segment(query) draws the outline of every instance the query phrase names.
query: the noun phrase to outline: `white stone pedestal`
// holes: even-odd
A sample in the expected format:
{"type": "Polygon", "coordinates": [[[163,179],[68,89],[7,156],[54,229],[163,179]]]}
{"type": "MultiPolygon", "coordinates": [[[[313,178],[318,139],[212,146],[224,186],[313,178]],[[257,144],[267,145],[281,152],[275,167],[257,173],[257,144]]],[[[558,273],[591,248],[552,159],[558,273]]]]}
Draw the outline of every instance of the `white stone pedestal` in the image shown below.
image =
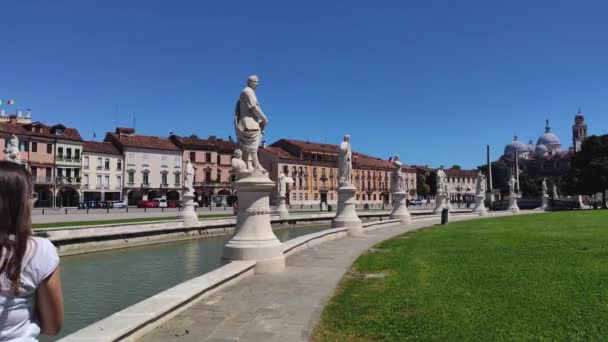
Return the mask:
{"type": "Polygon", "coordinates": [[[339,187],[338,190],[338,205],[336,217],[332,221],[332,228],[340,228],[344,227],[348,228],[348,234],[352,237],[363,236],[363,230],[361,221],[358,217],[356,211],[356,202],[355,198],[356,188],[351,185],[339,187]]]}
{"type": "Polygon", "coordinates": [[[473,212],[477,213],[481,216],[483,216],[487,215],[487,209],[486,209],[484,201],[485,201],[485,195],[481,194],[477,195],[476,196],[476,204],[474,210],[473,208],[473,212]]]}
{"type": "Polygon", "coordinates": [[[238,205],[237,220],[234,234],[224,247],[223,258],[230,260],[251,260],[256,261],[255,272],[259,274],[276,273],[285,269],[285,259],[281,243],[277,238],[272,230],[270,219],[271,210],[269,206],[269,195],[274,189],[275,184],[268,177],[265,173],[255,171],[251,176],[239,180],[234,183],[238,196],[238,205]]]}
{"type": "Polygon", "coordinates": [[[434,214],[440,214],[442,210],[446,205],[447,198],[446,197],[443,192],[444,191],[438,191],[436,195],[435,204],[436,205],[434,210],[433,213],[434,214]]]}
{"type": "Polygon", "coordinates": [[[508,210],[513,212],[513,214],[519,214],[520,210],[517,204],[517,197],[515,196],[511,196],[509,199],[509,206],[508,210]]]}
{"type": "Polygon", "coordinates": [[[541,209],[546,211],[550,210],[549,203],[549,196],[546,194],[545,193],[542,197],[542,202],[541,209]]]}
{"type": "Polygon", "coordinates": [[[279,216],[280,219],[288,219],[290,216],[289,212],[286,206],[286,197],[284,196],[277,196],[277,200],[278,206],[276,210],[276,212],[279,216]]]}
{"type": "Polygon", "coordinates": [[[393,195],[393,209],[390,216],[390,219],[399,219],[403,223],[407,224],[411,224],[411,216],[407,208],[406,200],[407,194],[404,192],[394,192],[393,195]]]}
{"type": "Polygon", "coordinates": [[[182,202],[182,210],[177,217],[182,220],[183,218],[184,226],[195,226],[198,222],[198,216],[195,211],[194,206],[194,194],[190,193],[185,193],[182,196],[181,204],[182,202]]]}

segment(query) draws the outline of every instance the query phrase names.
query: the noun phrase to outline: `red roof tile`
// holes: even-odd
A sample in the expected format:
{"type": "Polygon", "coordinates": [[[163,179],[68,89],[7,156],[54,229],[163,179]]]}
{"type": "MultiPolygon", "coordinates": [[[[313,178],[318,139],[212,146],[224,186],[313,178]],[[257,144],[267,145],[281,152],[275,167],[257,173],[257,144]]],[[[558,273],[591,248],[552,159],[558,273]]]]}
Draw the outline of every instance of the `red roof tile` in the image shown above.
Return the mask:
{"type": "Polygon", "coordinates": [[[167,138],[153,136],[137,135],[136,134],[130,135],[119,135],[115,133],[108,132],[104,141],[110,141],[114,143],[122,149],[127,148],[135,148],[152,149],[174,151],[183,151],[167,138]]]}
{"type": "Polygon", "coordinates": [[[223,140],[212,140],[186,137],[182,137],[175,135],[172,136],[172,140],[185,149],[210,149],[214,150],[217,149],[229,152],[233,151],[237,148],[237,144],[235,142],[223,140]]]}
{"type": "Polygon", "coordinates": [[[73,128],[68,128],[63,125],[59,124],[51,126],[48,126],[38,122],[28,124],[16,123],[0,123],[0,131],[5,133],[16,134],[45,138],[78,141],[82,142],[83,140],[78,131],[73,128]],[[53,128],[58,127],[63,128],[63,133],[60,135],[55,134],[53,128]],[[36,127],[36,126],[40,127],[40,131],[36,132],[32,127],[36,127]]]}
{"type": "Polygon", "coordinates": [[[103,142],[85,141],[83,145],[83,153],[97,153],[101,154],[122,155],[118,150],[112,143],[108,142],[103,142]]]}

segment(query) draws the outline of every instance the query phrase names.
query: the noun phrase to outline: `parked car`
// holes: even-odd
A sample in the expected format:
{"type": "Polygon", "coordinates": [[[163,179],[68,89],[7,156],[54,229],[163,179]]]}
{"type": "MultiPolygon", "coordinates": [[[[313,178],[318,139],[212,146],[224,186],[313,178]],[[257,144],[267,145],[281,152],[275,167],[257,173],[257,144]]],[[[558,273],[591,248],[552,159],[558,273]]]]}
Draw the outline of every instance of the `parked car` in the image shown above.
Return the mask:
{"type": "Polygon", "coordinates": [[[158,204],[152,201],[145,200],[141,200],[137,203],[137,207],[140,208],[154,208],[158,207],[158,204]]]}
{"type": "Polygon", "coordinates": [[[115,202],[111,202],[111,207],[114,208],[126,208],[128,206],[126,201],[113,201],[115,202]]]}
{"type": "Polygon", "coordinates": [[[168,207],[167,202],[168,201],[164,198],[155,198],[157,199],[153,199],[153,202],[157,204],[157,207],[163,208],[167,208],[168,207]]]}
{"type": "Polygon", "coordinates": [[[413,204],[419,206],[423,205],[424,203],[425,202],[421,199],[417,199],[413,201],[413,204]]]}
{"type": "MultiPolygon", "coordinates": [[[[172,201],[167,201],[167,206],[171,208],[180,207],[180,208],[183,207],[181,201],[177,201],[171,200],[172,201]]],[[[194,202],[193,204],[194,208],[199,208],[199,203],[195,201],[194,202]]]]}

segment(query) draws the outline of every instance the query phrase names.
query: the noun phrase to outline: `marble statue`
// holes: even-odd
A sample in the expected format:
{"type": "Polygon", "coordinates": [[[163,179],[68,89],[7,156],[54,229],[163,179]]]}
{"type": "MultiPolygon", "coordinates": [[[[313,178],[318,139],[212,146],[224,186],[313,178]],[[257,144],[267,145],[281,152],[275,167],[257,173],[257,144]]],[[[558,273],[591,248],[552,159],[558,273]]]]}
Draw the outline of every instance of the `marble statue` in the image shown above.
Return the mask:
{"type": "Polygon", "coordinates": [[[546,178],[543,178],[542,183],[542,194],[543,196],[547,195],[548,191],[547,183],[546,182],[546,178]]]}
{"type": "Polygon", "coordinates": [[[246,163],[242,160],[242,152],[240,149],[236,149],[233,153],[233,157],[231,161],[231,166],[233,171],[235,172],[237,180],[244,178],[250,175],[251,171],[248,167],[246,163]]]}
{"type": "Polygon", "coordinates": [[[9,161],[20,164],[20,158],[19,141],[17,136],[13,134],[9,142],[9,146],[7,146],[4,150],[4,155],[5,153],[4,160],[9,161]]]}
{"type": "Polygon", "coordinates": [[[402,164],[400,161],[400,157],[398,155],[393,158],[393,163],[395,167],[392,173],[391,185],[391,189],[393,193],[398,192],[402,192],[405,190],[404,187],[404,179],[403,174],[401,170],[402,164]]]}
{"type": "Polygon", "coordinates": [[[193,186],[194,180],[195,170],[190,160],[188,160],[186,166],[184,176],[184,188],[187,192],[188,193],[194,193],[194,189],[193,186]]]}
{"type": "Polygon", "coordinates": [[[445,178],[446,178],[445,172],[441,168],[437,170],[436,179],[436,187],[438,192],[443,191],[445,191],[445,189],[447,186],[445,178]]]}
{"type": "Polygon", "coordinates": [[[484,194],[486,191],[486,178],[482,171],[480,170],[479,169],[477,177],[477,181],[476,194],[479,195],[484,194]]]}
{"type": "Polygon", "coordinates": [[[286,194],[287,178],[283,172],[282,170],[279,176],[278,187],[278,196],[280,196],[284,197],[286,194]]]}
{"type": "Polygon", "coordinates": [[[343,142],[339,146],[339,171],[338,183],[339,187],[351,185],[352,163],[352,152],[350,144],[350,136],[345,134],[343,142]]]}
{"type": "Polygon", "coordinates": [[[262,111],[258,102],[255,92],[258,86],[258,80],[257,76],[249,76],[246,86],[241,93],[237,102],[235,110],[234,124],[239,148],[242,152],[244,161],[250,171],[265,171],[258,161],[257,150],[261,140],[264,130],[268,123],[266,116],[262,111]]]}
{"type": "Polygon", "coordinates": [[[515,177],[512,174],[511,177],[508,183],[509,185],[510,196],[515,196],[515,187],[517,182],[516,181],[515,177]]]}
{"type": "Polygon", "coordinates": [[[553,194],[554,198],[559,198],[558,191],[557,193],[557,188],[554,182],[553,187],[553,194]]]}

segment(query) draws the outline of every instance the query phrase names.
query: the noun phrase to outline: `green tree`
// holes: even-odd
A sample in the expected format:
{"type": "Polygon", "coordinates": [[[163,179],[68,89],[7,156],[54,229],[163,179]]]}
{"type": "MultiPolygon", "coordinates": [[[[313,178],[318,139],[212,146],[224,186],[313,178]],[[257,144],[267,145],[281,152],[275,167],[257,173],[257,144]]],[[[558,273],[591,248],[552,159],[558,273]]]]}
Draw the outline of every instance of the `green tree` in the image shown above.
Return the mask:
{"type": "MultiPolygon", "coordinates": [[[[501,162],[492,163],[492,188],[496,190],[500,190],[501,194],[508,195],[509,191],[509,187],[508,183],[511,176],[511,167],[501,162]]],[[[488,173],[488,169],[487,165],[483,165],[477,168],[481,170],[487,175],[488,173]]]]}
{"type": "Polygon", "coordinates": [[[211,141],[215,141],[217,140],[217,136],[213,135],[209,135],[211,136],[208,136],[208,140],[211,141]]]}
{"type": "Polygon", "coordinates": [[[192,134],[187,138],[191,138],[198,139],[199,138],[198,135],[194,134],[192,134]]]}
{"type": "Polygon", "coordinates": [[[418,195],[425,198],[429,195],[430,191],[430,187],[427,183],[426,185],[426,180],[424,176],[418,173],[417,178],[417,187],[418,195]]]}
{"type": "Polygon", "coordinates": [[[531,176],[525,173],[521,173],[519,179],[520,183],[520,187],[519,189],[523,197],[528,198],[535,198],[540,197],[541,189],[541,185],[542,180],[540,180],[536,177],[531,176]]]}
{"type": "Polygon", "coordinates": [[[456,164],[454,165],[450,168],[457,170],[461,170],[461,166],[456,164]]]}
{"type": "Polygon", "coordinates": [[[429,185],[430,190],[429,193],[430,195],[435,196],[437,192],[437,183],[436,181],[437,177],[436,173],[432,172],[434,173],[430,173],[426,180],[426,184],[429,185]]]}
{"type": "Polygon", "coordinates": [[[580,194],[591,195],[601,191],[603,195],[602,206],[606,208],[606,190],[608,190],[608,135],[598,136],[593,135],[585,139],[581,146],[581,150],[574,155],[571,162],[571,170],[567,178],[572,183],[575,190],[580,194]]]}

